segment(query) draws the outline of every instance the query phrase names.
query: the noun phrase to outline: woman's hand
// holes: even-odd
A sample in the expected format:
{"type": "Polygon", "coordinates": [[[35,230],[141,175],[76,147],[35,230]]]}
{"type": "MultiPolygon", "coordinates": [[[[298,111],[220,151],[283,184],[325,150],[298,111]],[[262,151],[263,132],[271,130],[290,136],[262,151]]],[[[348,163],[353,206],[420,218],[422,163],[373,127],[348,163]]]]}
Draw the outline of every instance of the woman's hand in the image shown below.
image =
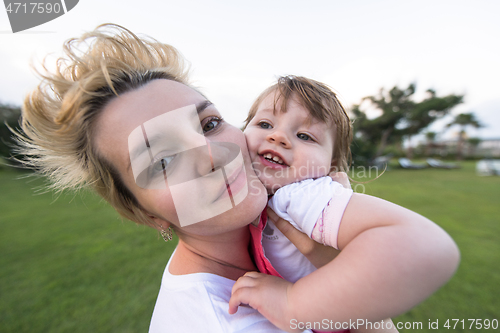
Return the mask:
{"type": "Polygon", "coordinates": [[[291,320],[294,319],[287,295],[293,284],[283,279],[270,275],[263,274],[258,272],[248,272],[237,280],[232,289],[232,295],[229,302],[229,313],[233,314],[237,312],[238,306],[244,304],[248,305],[260,313],[276,326],[281,329],[288,332],[300,332],[303,330],[292,330],[290,326],[291,320]]]}
{"type": "Polygon", "coordinates": [[[337,182],[341,184],[344,188],[351,189],[351,185],[347,173],[343,172],[332,172],[328,175],[332,178],[332,180],[337,182]]]}
{"type": "Polygon", "coordinates": [[[277,216],[273,210],[268,207],[267,212],[268,217],[273,223],[316,268],[321,267],[333,260],[340,252],[334,248],[323,245],[313,240],[303,233],[295,228],[287,221],[277,216]]]}
{"type": "MultiPolygon", "coordinates": [[[[274,224],[295,246],[316,268],[322,267],[333,259],[341,252],[331,247],[325,246],[313,240],[306,235],[295,228],[287,221],[276,215],[272,209],[268,208],[267,211],[268,216],[274,224]]],[[[342,172],[331,172],[329,175],[333,180],[340,183],[345,188],[351,189],[351,187],[347,173],[342,172]]]]}

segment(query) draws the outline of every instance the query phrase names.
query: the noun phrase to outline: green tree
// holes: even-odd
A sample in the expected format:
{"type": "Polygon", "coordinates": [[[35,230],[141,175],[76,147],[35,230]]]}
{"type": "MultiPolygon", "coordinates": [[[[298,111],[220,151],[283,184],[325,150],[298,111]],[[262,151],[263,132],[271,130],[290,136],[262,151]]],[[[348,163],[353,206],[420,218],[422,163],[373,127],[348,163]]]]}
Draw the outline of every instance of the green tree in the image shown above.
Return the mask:
{"type": "Polygon", "coordinates": [[[460,126],[460,130],[459,135],[457,146],[457,160],[463,160],[463,148],[466,137],[466,128],[470,126],[472,127],[479,128],[484,127],[478,120],[473,112],[469,113],[463,113],[456,115],[454,119],[448,125],[447,123],[447,128],[457,125],[460,126]]]}
{"type": "Polygon", "coordinates": [[[360,161],[370,161],[383,154],[385,148],[390,144],[400,145],[403,139],[419,133],[437,119],[447,114],[453,107],[462,102],[463,96],[453,94],[441,97],[437,97],[435,90],[427,89],[427,95],[422,101],[416,102],[413,98],[416,88],[416,84],[410,84],[405,90],[396,86],[387,91],[382,88],[376,96],[366,96],[361,102],[367,101],[382,113],[377,117],[372,119],[368,118],[365,110],[361,110],[361,103],[352,107],[352,113],[354,117],[354,143],[352,149],[354,159],[360,161]]]}
{"type": "Polygon", "coordinates": [[[474,157],[476,152],[477,147],[478,147],[482,140],[480,138],[474,137],[472,138],[470,138],[467,140],[469,144],[469,155],[474,157]]]}
{"type": "Polygon", "coordinates": [[[425,154],[426,156],[430,156],[432,151],[432,147],[434,146],[434,142],[436,138],[437,134],[436,132],[429,131],[425,133],[425,134],[427,142],[425,150],[425,154]]]}
{"type": "Polygon", "coordinates": [[[18,107],[0,103],[0,156],[9,157],[13,155],[12,147],[14,144],[13,135],[8,127],[14,128],[19,127],[19,120],[21,113],[21,109],[18,107]]]}

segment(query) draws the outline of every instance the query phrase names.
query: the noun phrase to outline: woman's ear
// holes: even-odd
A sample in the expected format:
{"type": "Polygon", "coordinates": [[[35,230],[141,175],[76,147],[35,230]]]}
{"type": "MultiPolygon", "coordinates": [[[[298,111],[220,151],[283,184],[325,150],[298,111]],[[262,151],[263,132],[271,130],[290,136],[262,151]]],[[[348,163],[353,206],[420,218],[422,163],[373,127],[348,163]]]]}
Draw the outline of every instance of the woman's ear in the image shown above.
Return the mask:
{"type": "Polygon", "coordinates": [[[151,221],[153,222],[152,225],[154,227],[159,231],[165,230],[171,227],[172,223],[154,215],[150,213],[143,209],[141,209],[142,213],[151,221]]]}
{"type": "Polygon", "coordinates": [[[155,228],[158,232],[159,231],[163,239],[167,242],[171,241],[173,239],[173,235],[172,231],[175,229],[177,234],[177,229],[172,227],[174,225],[170,222],[165,220],[145,211],[142,212],[146,215],[147,215],[148,219],[152,221],[153,222],[151,226],[155,228]]]}

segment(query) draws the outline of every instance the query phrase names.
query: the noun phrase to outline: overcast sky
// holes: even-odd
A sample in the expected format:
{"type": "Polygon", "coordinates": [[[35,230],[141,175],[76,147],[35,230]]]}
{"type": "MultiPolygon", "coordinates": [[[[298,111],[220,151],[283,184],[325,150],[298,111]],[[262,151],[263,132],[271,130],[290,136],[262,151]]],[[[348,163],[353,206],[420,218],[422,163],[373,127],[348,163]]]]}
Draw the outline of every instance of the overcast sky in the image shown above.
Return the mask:
{"type": "MultiPolygon", "coordinates": [[[[453,110],[454,114],[473,111],[486,127],[478,131],[469,131],[469,135],[487,138],[500,138],[500,19],[500,0],[452,1],[429,0],[409,1],[294,1],[289,0],[247,1],[188,1],[130,1],[80,0],[77,6],[66,14],[52,21],[13,35],[5,9],[0,10],[0,102],[20,105],[24,95],[38,83],[29,66],[31,59],[40,59],[49,52],[60,51],[63,42],[93,28],[99,24],[109,22],[120,24],[139,34],[146,34],[178,48],[191,64],[193,81],[217,106],[227,121],[236,125],[241,125],[252,102],[260,92],[275,81],[276,76],[289,74],[302,75],[327,83],[338,93],[346,107],[359,102],[363,96],[376,94],[381,87],[390,88],[397,84],[402,88],[415,81],[419,97],[429,88],[435,89],[439,95],[454,93],[465,94],[465,102],[453,110]]],[[[432,126],[431,130],[440,130],[450,119],[446,118],[432,126]]],[[[451,137],[458,131],[450,129],[442,138],[451,137]]]]}

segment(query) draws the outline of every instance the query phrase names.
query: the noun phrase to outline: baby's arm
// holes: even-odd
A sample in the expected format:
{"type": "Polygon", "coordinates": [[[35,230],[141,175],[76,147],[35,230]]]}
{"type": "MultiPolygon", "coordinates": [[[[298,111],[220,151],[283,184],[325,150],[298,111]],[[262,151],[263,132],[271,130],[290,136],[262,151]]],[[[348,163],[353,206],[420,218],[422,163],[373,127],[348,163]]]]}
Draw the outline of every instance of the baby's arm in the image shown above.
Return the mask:
{"type": "MultiPolygon", "coordinates": [[[[333,240],[327,240],[325,245],[319,243],[315,241],[299,230],[287,221],[278,217],[272,209],[268,208],[267,213],[268,217],[273,223],[300,251],[318,269],[333,260],[340,252],[336,248],[332,248],[332,244],[337,243],[336,234],[333,240]]],[[[355,329],[350,329],[351,333],[357,332],[360,333],[397,333],[398,331],[395,327],[390,318],[384,320],[383,323],[377,322],[375,327],[380,328],[373,328],[373,324],[364,326],[362,324],[355,329]]],[[[346,188],[351,189],[349,181],[345,173],[336,173],[331,179],[340,183],[346,188]]],[[[330,223],[331,216],[328,212],[323,212],[323,217],[327,219],[326,224],[330,223]]],[[[313,235],[319,229],[317,224],[313,231],[313,235]]],[[[324,238],[320,236],[318,239],[324,238]]]]}
{"type": "Polygon", "coordinates": [[[318,229],[318,222],[323,215],[324,211],[330,203],[335,207],[330,210],[333,215],[337,214],[337,228],[345,208],[353,192],[350,188],[345,188],[339,183],[334,181],[329,176],[316,179],[308,179],[287,185],[277,190],[273,197],[270,198],[268,205],[278,216],[288,221],[299,230],[311,237],[314,229],[318,229]]]}
{"type": "Polygon", "coordinates": [[[302,322],[312,322],[327,319],[337,322],[347,322],[359,319],[360,314],[365,319],[373,322],[401,314],[425,299],[450,278],[458,265],[459,257],[458,249],[452,239],[439,227],[427,219],[407,209],[377,198],[354,193],[343,215],[338,238],[338,244],[341,252],[335,259],[316,271],[292,284],[278,278],[281,287],[275,289],[280,291],[272,294],[266,286],[273,277],[260,275],[256,273],[251,277],[243,277],[235,284],[230,304],[230,311],[235,311],[239,304],[248,304],[257,309],[279,327],[286,329],[292,319],[302,322]]]}
{"type": "Polygon", "coordinates": [[[275,194],[269,201],[269,206],[277,215],[291,223],[294,227],[303,232],[314,240],[324,245],[330,246],[338,249],[337,242],[338,231],[341,219],[345,208],[353,192],[348,182],[346,186],[334,181],[329,176],[316,179],[309,179],[282,187],[275,194]]]}

